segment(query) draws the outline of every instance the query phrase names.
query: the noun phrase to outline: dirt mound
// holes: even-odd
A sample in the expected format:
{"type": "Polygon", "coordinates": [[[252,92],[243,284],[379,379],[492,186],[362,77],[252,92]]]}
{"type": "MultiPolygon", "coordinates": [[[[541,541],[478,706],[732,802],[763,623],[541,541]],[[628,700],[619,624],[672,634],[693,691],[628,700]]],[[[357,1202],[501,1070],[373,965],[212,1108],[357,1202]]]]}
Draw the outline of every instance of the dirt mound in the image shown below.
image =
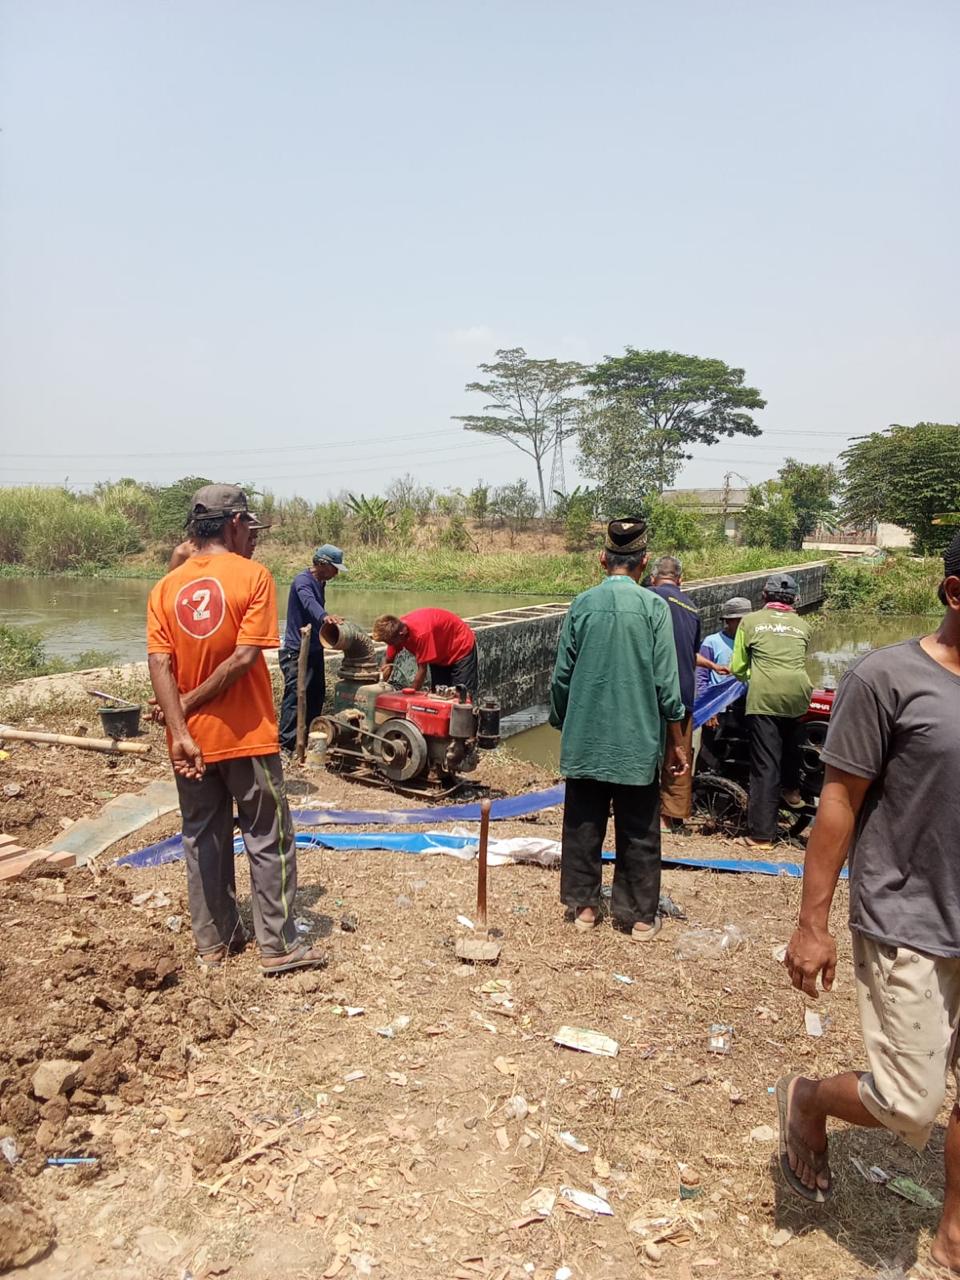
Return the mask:
{"type": "Polygon", "coordinates": [[[55,1238],[55,1231],[49,1219],[25,1197],[13,1176],[5,1167],[0,1166],[0,1272],[5,1272],[14,1268],[24,1266],[43,1256],[50,1248],[55,1238]]]}
{"type": "MultiPolygon", "coordinates": [[[[26,1173],[38,1173],[50,1155],[95,1155],[108,1160],[113,1153],[92,1118],[120,1104],[143,1102],[153,1079],[176,1080],[184,1076],[197,1044],[231,1037],[237,1022],[214,983],[190,965],[189,940],[172,936],[159,915],[134,911],[123,876],[110,874],[94,889],[89,872],[79,871],[0,886],[0,1001],[5,1011],[0,1040],[0,1124],[4,1133],[16,1139],[26,1173]]],[[[212,1162],[214,1142],[204,1164],[212,1162]]]]}

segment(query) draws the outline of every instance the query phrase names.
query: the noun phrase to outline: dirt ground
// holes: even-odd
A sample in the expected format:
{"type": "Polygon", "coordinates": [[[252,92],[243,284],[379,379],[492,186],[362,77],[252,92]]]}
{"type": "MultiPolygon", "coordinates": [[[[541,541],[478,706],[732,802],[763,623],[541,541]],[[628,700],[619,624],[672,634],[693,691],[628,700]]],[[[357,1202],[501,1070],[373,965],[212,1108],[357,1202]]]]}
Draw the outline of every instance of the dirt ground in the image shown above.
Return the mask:
{"type": "MultiPolygon", "coordinates": [[[[113,868],[112,857],[177,829],[175,814],[104,854],[96,868],[0,883],[0,1138],[14,1141],[19,1161],[11,1168],[0,1155],[0,1267],[31,1262],[20,1274],[35,1278],[292,1280],[319,1277],[606,1280],[615,1277],[781,1277],[785,1280],[875,1276],[924,1254],[937,1216],[864,1179],[850,1160],[908,1173],[939,1199],[943,1130],[919,1157],[884,1133],[835,1130],[831,1146],[838,1191],[829,1206],[808,1208],[790,1199],[774,1175],[776,1115],[769,1089],[787,1068],[823,1073],[859,1064],[860,1055],[842,890],[835,910],[842,951],[838,989],[819,1003],[829,1022],[820,1040],[806,1034],[803,998],[790,989],[773,952],[788,939],[799,898],[797,880],[673,869],[664,872],[664,887],[689,918],[667,921],[657,941],[640,947],[608,925],[582,936],[563,920],[556,872],[532,866],[497,866],[490,875],[490,924],[502,933],[503,953],[497,967],[460,966],[452,949],[475,910],[476,867],[445,856],[305,851],[299,857],[298,921],[330,956],[325,971],[279,979],[261,978],[252,947],[215,976],[200,972],[193,958],[182,865],[136,871],[113,868]],[[729,923],[744,933],[741,947],[714,959],[684,958],[687,930],[729,923]],[[617,1057],[598,1057],[555,1044],[562,1025],[590,1028],[618,1041],[617,1057]],[[613,1212],[599,1216],[571,1205],[560,1188],[598,1195],[613,1212]],[[729,1055],[708,1053],[708,1028],[716,1022],[734,1027],[729,1055]],[[49,1166],[56,1156],[96,1158],[94,1165],[49,1166]]],[[[15,746],[2,766],[3,781],[23,789],[0,804],[0,829],[41,842],[67,818],[94,811],[106,793],[134,789],[167,771],[162,757],[128,765],[70,749],[15,746]]],[[[382,809],[409,803],[338,779],[291,775],[291,797],[382,809]]],[[[552,780],[535,767],[499,758],[485,764],[486,782],[513,792],[552,780]]],[[[495,835],[559,836],[558,809],[496,827],[495,835]]],[[[665,839],[667,853],[732,854],[720,838],[665,839]]],[[[246,866],[238,860],[238,886],[249,923],[246,866]]]]}

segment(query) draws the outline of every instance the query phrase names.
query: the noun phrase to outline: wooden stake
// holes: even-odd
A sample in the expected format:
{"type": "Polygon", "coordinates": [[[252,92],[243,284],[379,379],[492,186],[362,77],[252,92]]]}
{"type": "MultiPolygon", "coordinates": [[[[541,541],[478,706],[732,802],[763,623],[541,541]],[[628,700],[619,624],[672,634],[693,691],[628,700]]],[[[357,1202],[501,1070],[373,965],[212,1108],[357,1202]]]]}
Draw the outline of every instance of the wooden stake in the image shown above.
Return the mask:
{"type": "Polygon", "coordinates": [[[489,798],[483,798],[480,803],[481,815],[481,820],[478,855],[477,923],[480,928],[487,928],[487,855],[491,806],[492,802],[489,798]]]}
{"type": "Polygon", "coordinates": [[[296,754],[298,761],[302,764],[305,758],[308,726],[306,720],[306,683],[312,625],[307,623],[301,630],[301,639],[298,657],[297,678],[297,709],[296,754]]]}
{"type": "Polygon", "coordinates": [[[96,738],[67,735],[52,732],[19,730],[14,728],[0,727],[0,740],[15,740],[38,743],[48,743],[104,752],[138,755],[147,755],[151,750],[151,745],[147,743],[140,743],[108,738],[96,738]]]}

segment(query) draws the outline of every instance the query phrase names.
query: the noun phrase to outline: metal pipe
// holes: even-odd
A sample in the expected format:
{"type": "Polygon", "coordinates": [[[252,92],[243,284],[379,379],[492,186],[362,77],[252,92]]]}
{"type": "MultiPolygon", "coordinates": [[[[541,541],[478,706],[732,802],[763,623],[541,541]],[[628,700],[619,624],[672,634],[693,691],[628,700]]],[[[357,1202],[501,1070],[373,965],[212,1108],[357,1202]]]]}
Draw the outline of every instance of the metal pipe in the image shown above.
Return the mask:
{"type": "Polygon", "coordinates": [[[319,633],[321,645],[326,649],[337,650],[344,654],[340,673],[342,678],[360,680],[374,679],[380,674],[375,652],[375,644],[372,637],[355,624],[348,621],[335,623],[328,617],[322,625],[319,633]]]}

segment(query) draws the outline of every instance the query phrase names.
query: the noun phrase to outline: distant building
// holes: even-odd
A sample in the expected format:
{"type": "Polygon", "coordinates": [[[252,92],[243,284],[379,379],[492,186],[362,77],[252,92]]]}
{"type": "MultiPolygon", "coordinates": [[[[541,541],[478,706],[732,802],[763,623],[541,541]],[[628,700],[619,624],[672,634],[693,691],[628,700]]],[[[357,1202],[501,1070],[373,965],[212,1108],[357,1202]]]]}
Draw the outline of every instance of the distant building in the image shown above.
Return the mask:
{"type": "Polygon", "coordinates": [[[734,542],[739,536],[742,513],[747,504],[749,491],[747,488],[734,488],[708,488],[668,489],[663,492],[663,500],[697,507],[704,516],[717,519],[722,523],[725,536],[734,542]]]}

